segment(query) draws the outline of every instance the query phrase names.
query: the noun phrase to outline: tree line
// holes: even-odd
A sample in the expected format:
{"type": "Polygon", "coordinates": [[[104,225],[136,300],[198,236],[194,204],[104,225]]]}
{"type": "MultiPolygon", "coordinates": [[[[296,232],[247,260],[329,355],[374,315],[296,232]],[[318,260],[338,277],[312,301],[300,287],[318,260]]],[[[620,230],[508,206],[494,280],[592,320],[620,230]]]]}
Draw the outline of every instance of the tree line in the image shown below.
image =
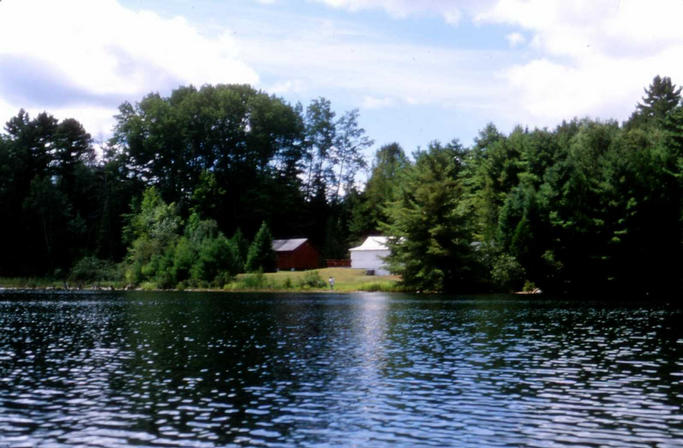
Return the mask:
{"type": "Polygon", "coordinates": [[[366,184],[358,186],[356,174],[368,164],[362,155],[373,143],[359,124],[356,109],[337,116],[329,101],[319,97],[304,108],[243,84],[177,88],[167,98],[153,92],[134,104],[121,104],[113,135],[98,158],[91,137],[74,118],[60,121],[45,112],[31,118],[24,110],[9,121],[0,137],[0,236],[4,250],[0,260],[0,276],[68,276],[77,267],[117,266],[128,282],[173,287],[182,282],[219,284],[240,271],[273,268],[266,249],[249,264],[249,247],[274,237],[309,237],[326,258],[346,258],[348,247],[370,234],[389,234],[392,253],[389,262],[408,288],[428,291],[509,290],[537,286],[548,292],[605,291],[660,293],[681,291],[683,124],[682,91],[667,78],[657,76],[626,123],[573,118],[551,130],[516,128],[506,136],[490,123],[467,149],[456,140],[446,143],[434,142],[408,156],[396,142],[377,149],[366,184]]]}

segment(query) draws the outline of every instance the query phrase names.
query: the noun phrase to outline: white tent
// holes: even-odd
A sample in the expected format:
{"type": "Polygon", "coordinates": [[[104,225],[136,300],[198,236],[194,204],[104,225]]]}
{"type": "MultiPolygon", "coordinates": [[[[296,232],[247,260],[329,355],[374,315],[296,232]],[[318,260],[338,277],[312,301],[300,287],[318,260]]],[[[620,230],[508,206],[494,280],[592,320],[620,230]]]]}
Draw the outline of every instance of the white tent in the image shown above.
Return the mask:
{"type": "Polygon", "coordinates": [[[387,236],[370,236],[365,240],[361,246],[355,247],[350,249],[351,267],[365,269],[373,272],[377,275],[390,275],[383,257],[387,257],[390,253],[387,243],[387,236]]]}

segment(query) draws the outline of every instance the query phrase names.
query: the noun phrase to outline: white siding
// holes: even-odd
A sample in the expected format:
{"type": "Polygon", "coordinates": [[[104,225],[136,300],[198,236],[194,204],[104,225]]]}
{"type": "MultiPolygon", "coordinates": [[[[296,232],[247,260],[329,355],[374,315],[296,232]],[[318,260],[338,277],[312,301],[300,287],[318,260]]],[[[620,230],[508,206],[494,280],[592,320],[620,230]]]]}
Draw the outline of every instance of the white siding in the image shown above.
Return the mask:
{"type": "Polygon", "coordinates": [[[369,270],[374,270],[376,275],[389,275],[388,271],[383,258],[388,256],[391,252],[388,250],[351,250],[351,267],[369,270]]]}

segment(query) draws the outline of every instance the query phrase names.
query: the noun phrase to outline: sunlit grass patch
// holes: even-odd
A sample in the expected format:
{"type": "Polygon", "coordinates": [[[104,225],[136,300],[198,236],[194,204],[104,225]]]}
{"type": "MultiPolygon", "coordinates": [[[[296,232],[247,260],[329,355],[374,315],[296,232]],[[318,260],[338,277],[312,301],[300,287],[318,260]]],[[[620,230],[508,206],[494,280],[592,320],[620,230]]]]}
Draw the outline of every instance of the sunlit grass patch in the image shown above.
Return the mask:
{"type": "Polygon", "coordinates": [[[335,281],[334,290],[342,292],[361,291],[396,291],[401,289],[398,285],[399,277],[395,276],[369,276],[364,269],[338,268],[325,268],[307,271],[283,271],[272,273],[263,273],[241,274],[231,283],[225,286],[225,290],[270,290],[317,291],[330,290],[328,278],[333,277],[335,281]]]}

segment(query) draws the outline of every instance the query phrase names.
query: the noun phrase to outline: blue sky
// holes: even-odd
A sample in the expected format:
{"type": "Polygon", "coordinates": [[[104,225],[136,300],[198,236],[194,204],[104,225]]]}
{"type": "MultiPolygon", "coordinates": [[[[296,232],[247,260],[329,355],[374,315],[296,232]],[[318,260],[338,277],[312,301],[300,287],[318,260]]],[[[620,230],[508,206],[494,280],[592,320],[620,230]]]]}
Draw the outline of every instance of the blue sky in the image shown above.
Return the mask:
{"type": "Polygon", "coordinates": [[[435,139],[446,141],[457,138],[467,146],[489,121],[507,133],[517,124],[530,127],[551,127],[574,116],[624,120],[633,110],[645,87],[656,74],[670,76],[677,85],[683,83],[683,32],[679,31],[683,8],[681,0],[601,0],[584,1],[522,0],[163,0],[1,0],[0,5],[0,120],[4,122],[23,107],[33,114],[46,110],[61,118],[76,117],[96,139],[103,141],[110,135],[117,107],[123,101],[135,102],[151,91],[167,94],[178,85],[243,82],[304,105],[320,95],[329,99],[338,113],[358,107],[361,124],[378,145],[396,141],[409,153],[435,139]]]}

